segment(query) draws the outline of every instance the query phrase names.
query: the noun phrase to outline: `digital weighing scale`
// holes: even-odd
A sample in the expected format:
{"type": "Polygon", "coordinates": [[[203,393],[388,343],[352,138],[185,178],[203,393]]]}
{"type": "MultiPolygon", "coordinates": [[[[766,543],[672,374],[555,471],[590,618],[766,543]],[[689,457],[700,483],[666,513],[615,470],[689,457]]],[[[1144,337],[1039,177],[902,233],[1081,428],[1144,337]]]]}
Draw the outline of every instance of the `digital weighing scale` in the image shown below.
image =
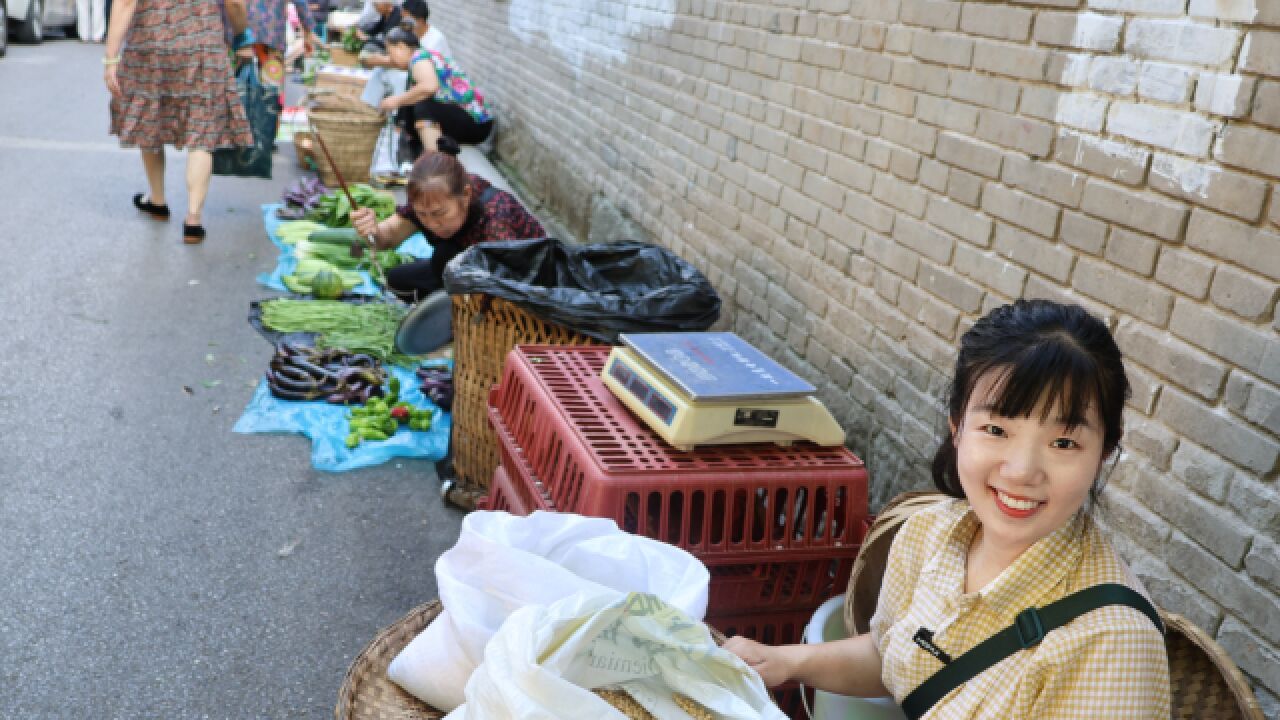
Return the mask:
{"type": "Polygon", "coordinates": [[[613,348],[602,372],[603,383],[633,412],[670,445],[685,452],[697,445],[771,442],[785,447],[800,439],[823,445],[842,445],[846,435],[827,409],[814,395],[816,388],[731,332],[690,332],[620,334],[621,345],[613,348]]]}

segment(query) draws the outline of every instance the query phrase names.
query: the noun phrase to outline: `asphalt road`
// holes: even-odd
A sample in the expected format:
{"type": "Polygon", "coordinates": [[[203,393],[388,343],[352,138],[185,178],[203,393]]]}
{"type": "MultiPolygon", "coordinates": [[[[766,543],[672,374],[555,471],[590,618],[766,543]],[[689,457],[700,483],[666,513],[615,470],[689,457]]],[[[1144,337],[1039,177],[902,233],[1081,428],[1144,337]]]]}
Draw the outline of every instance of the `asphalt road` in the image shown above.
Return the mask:
{"type": "Polygon", "coordinates": [[[249,302],[272,294],[255,283],[255,275],[272,267],[275,252],[263,233],[260,204],[274,201],[296,173],[291,145],[281,146],[274,180],[215,178],[204,218],[211,237],[200,247],[180,243],[184,155],[170,150],[167,183],[174,220],[160,224],[134,211],[129,198],[146,187],[137,151],[123,151],[108,133],[107,95],[101,80],[101,46],[54,40],[38,47],[14,45],[0,62],[0,365],[0,718],[327,718],[349,662],[379,629],[435,594],[433,560],[455,541],[462,512],[443,505],[431,463],[408,460],[362,471],[326,475],[309,467],[309,442],[300,436],[232,434],[271,348],[245,321],[249,302]]]}

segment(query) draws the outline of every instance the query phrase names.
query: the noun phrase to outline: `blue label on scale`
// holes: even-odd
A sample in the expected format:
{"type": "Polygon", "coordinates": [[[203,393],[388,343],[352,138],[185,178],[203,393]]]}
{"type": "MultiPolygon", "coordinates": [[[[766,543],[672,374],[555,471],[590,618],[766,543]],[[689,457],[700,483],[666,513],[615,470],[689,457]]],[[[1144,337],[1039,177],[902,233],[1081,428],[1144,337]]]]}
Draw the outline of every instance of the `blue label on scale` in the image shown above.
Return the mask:
{"type": "Polygon", "coordinates": [[[814,386],[783,367],[735,334],[727,332],[693,332],[684,333],[622,334],[620,340],[642,357],[674,383],[692,399],[706,400],[744,398],[787,397],[813,394],[814,386]]]}

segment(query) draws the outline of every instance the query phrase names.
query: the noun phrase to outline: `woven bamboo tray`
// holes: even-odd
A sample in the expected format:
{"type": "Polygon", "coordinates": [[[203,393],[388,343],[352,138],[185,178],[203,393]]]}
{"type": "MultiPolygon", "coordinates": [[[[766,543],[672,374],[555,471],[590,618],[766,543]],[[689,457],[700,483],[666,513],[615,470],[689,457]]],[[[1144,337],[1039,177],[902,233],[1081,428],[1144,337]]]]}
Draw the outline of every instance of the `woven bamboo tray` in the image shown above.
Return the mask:
{"type": "MultiPolygon", "coordinates": [[[[1255,695],[1238,668],[1219,644],[1183,616],[1160,610],[1161,617],[1166,627],[1165,641],[1169,660],[1172,720],[1265,720],[1255,695]]],[[[868,633],[870,620],[873,615],[890,548],[899,528],[915,512],[948,498],[940,492],[904,492],[886,505],[868,531],[852,570],[845,597],[844,614],[846,629],[851,634],[868,633]]]]}
{"type": "Polygon", "coordinates": [[[452,445],[454,468],[458,482],[457,490],[450,493],[449,500],[472,510],[478,498],[488,494],[493,474],[499,463],[497,440],[488,420],[488,398],[490,390],[500,379],[506,356],[517,344],[594,345],[600,342],[570,329],[544,320],[505,300],[476,294],[453,295],[452,317],[455,357],[452,445]]]}
{"type": "MultiPolygon", "coordinates": [[[[387,677],[386,672],[391,661],[440,614],[443,608],[439,600],[434,600],[415,608],[394,624],[381,630],[363,651],[351,663],[339,691],[334,720],[437,720],[445,715],[404,691],[387,677]]],[[[721,646],[726,638],[713,628],[708,628],[714,641],[721,646]]]]}

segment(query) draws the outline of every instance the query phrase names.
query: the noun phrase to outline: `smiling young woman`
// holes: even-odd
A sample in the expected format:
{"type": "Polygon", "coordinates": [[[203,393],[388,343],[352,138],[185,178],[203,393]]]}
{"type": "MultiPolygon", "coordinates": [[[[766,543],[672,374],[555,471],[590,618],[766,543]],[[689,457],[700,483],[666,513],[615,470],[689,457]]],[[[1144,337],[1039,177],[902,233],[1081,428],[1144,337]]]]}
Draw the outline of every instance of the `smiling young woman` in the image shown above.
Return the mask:
{"type": "MultiPolygon", "coordinates": [[[[793,679],[826,691],[856,695],[892,694],[900,703],[991,636],[1019,625],[1031,609],[1043,610],[1088,588],[1118,588],[1138,599],[1131,603],[1094,606],[1023,644],[927,704],[918,716],[935,720],[957,718],[1168,718],[1170,697],[1166,648],[1143,588],[1124,565],[1089,512],[1099,490],[1102,466],[1116,451],[1123,432],[1123,408],[1129,389],[1119,350],[1105,325],[1079,307],[1040,300],[1022,300],[996,309],[978,321],[962,338],[948,404],[948,432],[932,463],[935,485],[954,499],[919,512],[905,523],[893,543],[869,634],[821,645],[770,647],[735,637],[726,644],[773,685],[793,679]]],[[[921,707],[908,699],[904,708],[921,707]]]]}

